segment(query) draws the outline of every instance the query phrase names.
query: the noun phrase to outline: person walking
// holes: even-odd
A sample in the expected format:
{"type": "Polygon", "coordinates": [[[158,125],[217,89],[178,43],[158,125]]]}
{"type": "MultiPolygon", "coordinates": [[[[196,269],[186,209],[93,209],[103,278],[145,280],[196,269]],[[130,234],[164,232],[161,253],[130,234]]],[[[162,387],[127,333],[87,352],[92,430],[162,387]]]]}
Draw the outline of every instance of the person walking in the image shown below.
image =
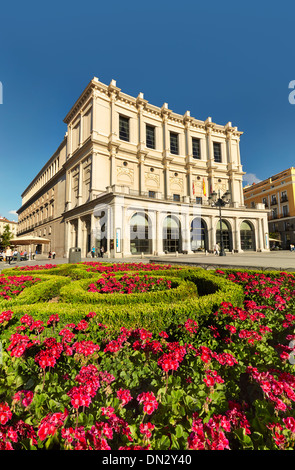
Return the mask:
{"type": "Polygon", "coordinates": [[[217,242],[214,246],[214,255],[219,255],[219,253],[220,249],[218,244],[217,242]]]}
{"type": "Polygon", "coordinates": [[[10,266],[12,255],[12,251],[10,247],[7,247],[5,254],[6,260],[6,264],[7,262],[10,266]]]}
{"type": "Polygon", "coordinates": [[[104,247],[102,245],[100,249],[101,258],[103,258],[104,251],[104,247]]]}
{"type": "Polygon", "coordinates": [[[93,246],[91,251],[92,257],[93,259],[95,256],[95,247],[93,246]]]}

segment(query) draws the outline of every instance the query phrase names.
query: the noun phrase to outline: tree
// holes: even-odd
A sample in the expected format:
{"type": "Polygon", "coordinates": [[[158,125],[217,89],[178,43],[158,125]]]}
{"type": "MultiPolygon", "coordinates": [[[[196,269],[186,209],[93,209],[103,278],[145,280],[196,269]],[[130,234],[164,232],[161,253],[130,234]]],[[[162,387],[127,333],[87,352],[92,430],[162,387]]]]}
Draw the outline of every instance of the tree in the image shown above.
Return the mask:
{"type": "Polygon", "coordinates": [[[6,224],[4,228],[4,230],[1,236],[1,244],[3,249],[5,249],[10,245],[10,241],[13,235],[11,231],[10,230],[9,224],[6,224]]]}

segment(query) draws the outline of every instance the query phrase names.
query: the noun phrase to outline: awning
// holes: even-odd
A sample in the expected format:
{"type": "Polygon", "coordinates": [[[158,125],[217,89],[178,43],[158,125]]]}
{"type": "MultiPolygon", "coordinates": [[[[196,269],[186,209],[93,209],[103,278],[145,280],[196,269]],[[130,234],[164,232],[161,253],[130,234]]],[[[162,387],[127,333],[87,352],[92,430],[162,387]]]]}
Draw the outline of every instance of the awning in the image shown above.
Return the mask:
{"type": "Polygon", "coordinates": [[[270,238],[269,237],[269,241],[282,243],[282,241],[278,239],[270,238]]]}
{"type": "Polygon", "coordinates": [[[43,244],[49,244],[50,242],[50,240],[45,238],[34,236],[25,236],[21,237],[17,237],[10,240],[9,243],[12,245],[18,245],[43,244]]]}

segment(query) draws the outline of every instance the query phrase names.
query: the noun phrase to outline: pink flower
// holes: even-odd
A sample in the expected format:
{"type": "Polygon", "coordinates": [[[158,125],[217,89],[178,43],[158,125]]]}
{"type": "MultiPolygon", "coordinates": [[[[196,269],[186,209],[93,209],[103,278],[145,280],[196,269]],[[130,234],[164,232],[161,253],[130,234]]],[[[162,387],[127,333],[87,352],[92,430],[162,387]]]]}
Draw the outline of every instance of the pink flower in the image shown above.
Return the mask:
{"type": "Polygon", "coordinates": [[[140,432],[143,434],[149,439],[152,435],[151,431],[156,427],[151,423],[149,422],[146,423],[140,423],[140,432]]]}
{"type": "Polygon", "coordinates": [[[292,417],[286,417],[288,418],[283,418],[283,422],[285,423],[286,428],[290,430],[293,433],[295,433],[295,419],[292,417]]]}
{"type": "Polygon", "coordinates": [[[13,396],[13,401],[18,402],[22,401],[21,402],[23,406],[28,407],[31,403],[33,399],[34,393],[31,391],[26,390],[22,390],[18,392],[13,396]]]}
{"type": "Polygon", "coordinates": [[[120,388],[117,392],[117,396],[122,402],[122,406],[126,405],[128,402],[132,400],[132,397],[129,390],[124,390],[120,388]]]}
{"type": "Polygon", "coordinates": [[[150,415],[151,414],[158,408],[158,403],[155,396],[154,396],[153,392],[143,392],[137,397],[137,401],[138,399],[139,403],[143,403],[143,411],[146,413],[150,415]]]}
{"type": "Polygon", "coordinates": [[[0,424],[4,425],[11,419],[12,415],[12,413],[7,403],[0,403],[0,424]]]}

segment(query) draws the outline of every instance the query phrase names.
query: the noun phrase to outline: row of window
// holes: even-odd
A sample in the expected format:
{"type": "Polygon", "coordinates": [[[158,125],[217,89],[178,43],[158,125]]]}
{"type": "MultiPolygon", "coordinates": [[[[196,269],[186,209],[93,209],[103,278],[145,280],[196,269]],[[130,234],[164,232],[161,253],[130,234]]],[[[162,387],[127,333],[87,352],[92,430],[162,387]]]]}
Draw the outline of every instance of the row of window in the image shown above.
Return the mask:
{"type": "MultiPolygon", "coordinates": [[[[288,201],[287,192],[288,191],[282,191],[281,194],[280,202],[286,202],[288,201]]],[[[270,204],[273,205],[277,205],[278,203],[277,195],[276,194],[272,194],[274,195],[271,195],[270,204]]],[[[268,207],[268,200],[265,196],[262,200],[266,207],[268,207]]]]}
{"type": "MultiPolygon", "coordinates": [[[[285,217],[289,217],[289,213],[288,206],[282,206],[282,216],[285,217]]],[[[275,209],[272,209],[271,217],[274,219],[278,218],[278,212],[277,208],[273,208],[275,209]]]]}
{"type": "MultiPolygon", "coordinates": [[[[128,142],[130,139],[130,135],[129,118],[123,116],[119,116],[119,139],[128,142]]],[[[155,131],[155,127],[150,125],[146,125],[146,144],[147,148],[154,149],[156,148],[155,131]]],[[[179,134],[170,131],[170,153],[175,155],[179,155],[179,134]]],[[[201,159],[201,154],[200,139],[196,138],[192,138],[192,152],[193,158],[197,159],[201,159]]],[[[214,142],[213,145],[214,161],[217,163],[221,163],[222,159],[221,150],[221,144],[217,142],[214,142]]]]}

